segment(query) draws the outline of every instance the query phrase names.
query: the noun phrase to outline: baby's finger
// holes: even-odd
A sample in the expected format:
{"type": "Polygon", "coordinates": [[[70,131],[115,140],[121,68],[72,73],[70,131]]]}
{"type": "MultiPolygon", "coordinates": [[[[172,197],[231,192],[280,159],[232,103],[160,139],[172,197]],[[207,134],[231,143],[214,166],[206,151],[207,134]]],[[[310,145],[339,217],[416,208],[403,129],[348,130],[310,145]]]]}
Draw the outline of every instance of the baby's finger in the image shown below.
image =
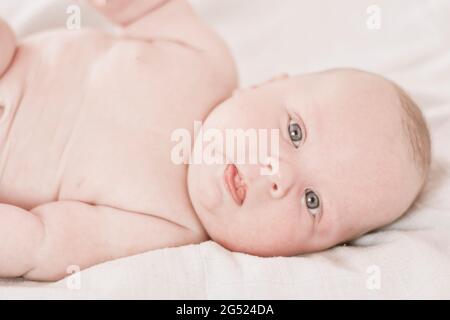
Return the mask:
{"type": "Polygon", "coordinates": [[[125,26],[134,22],[138,20],[144,16],[148,14],[156,8],[169,0],[87,0],[93,6],[100,12],[112,21],[118,24],[125,26]]]}

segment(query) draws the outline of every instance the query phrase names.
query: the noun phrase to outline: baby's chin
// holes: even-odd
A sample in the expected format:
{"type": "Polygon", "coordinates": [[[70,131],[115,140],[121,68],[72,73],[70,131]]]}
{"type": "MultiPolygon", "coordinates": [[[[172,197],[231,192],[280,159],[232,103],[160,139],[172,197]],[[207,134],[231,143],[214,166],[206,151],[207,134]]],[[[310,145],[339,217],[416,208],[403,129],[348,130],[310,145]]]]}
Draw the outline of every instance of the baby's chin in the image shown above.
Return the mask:
{"type": "Polygon", "coordinates": [[[289,245],[282,247],[274,243],[269,245],[263,246],[257,243],[253,244],[244,244],[240,243],[238,239],[234,239],[230,241],[226,241],[216,240],[212,239],[218,243],[225,248],[233,252],[238,252],[261,257],[274,257],[278,256],[287,257],[295,256],[322,251],[334,246],[327,247],[311,246],[308,245],[299,247],[289,246],[289,245]]]}
{"type": "Polygon", "coordinates": [[[206,228],[207,231],[211,239],[219,244],[223,247],[233,252],[238,252],[263,257],[270,257],[279,256],[288,257],[317,252],[331,248],[340,243],[339,241],[334,242],[326,241],[319,242],[314,240],[312,241],[304,241],[296,243],[283,239],[269,239],[263,235],[257,236],[250,239],[249,237],[252,233],[252,231],[242,231],[238,232],[226,230],[226,228],[222,228],[219,230],[216,228],[206,228]]]}

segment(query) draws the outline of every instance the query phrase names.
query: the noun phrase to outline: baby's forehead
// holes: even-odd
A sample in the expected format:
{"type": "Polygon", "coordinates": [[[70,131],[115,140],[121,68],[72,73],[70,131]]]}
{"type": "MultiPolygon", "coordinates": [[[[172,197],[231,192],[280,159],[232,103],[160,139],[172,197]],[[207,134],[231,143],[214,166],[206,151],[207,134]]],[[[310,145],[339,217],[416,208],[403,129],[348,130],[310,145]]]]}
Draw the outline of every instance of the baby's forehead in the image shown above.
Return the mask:
{"type": "Polygon", "coordinates": [[[327,71],[302,75],[292,78],[293,85],[290,90],[295,90],[303,87],[304,88],[312,91],[316,96],[320,95],[325,97],[329,96],[336,98],[355,97],[353,98],[365,97],[380,101],[384,99],[392,103],[398,100],[398,92],[393,84],[389,81],[378,75],[366,72],[349,69],[335,69],[327,71]],[[294,83],[298,83],[297,89],[294,83]]]}
{"type": "Polygon", "coordinates": [[[329,118],[336,118],[347,117],[353,121],[362,122],[373,123],[373,121],[383,121],[384,124],[391,123],[395,123],[398,127],[401,117],[401,102],[399,94],[394,85],[380,76],[364,72],[344,70],[346,71],[331,71],[298,76],[291,79],[290,82],[286,82],[285,91],[285,98],[288,105],[302,113],[309,112],[319,113],[324,119],[329,118]]]}

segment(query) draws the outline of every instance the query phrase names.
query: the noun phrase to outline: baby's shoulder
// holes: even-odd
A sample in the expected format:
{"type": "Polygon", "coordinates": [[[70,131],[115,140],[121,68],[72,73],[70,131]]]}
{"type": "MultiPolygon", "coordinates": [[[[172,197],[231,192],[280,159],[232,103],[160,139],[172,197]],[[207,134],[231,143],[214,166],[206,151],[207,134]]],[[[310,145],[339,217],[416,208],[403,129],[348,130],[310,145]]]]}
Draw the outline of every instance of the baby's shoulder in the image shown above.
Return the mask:
{"type": "Polygon", "coordinates": [[[186,75],[187,76],[204,78],[208,81],[215,80],[209,84],[220,84],[234,89],[237,85],[237,73],[234,61],[227,47],[222,39],[207,28],[201,29],[195,33],[195,39],[183,40],[176,38],[155,36],[145,39],[128,34],[113,34],[97,29],[82,28],[84,29],[70,31],[63,29],[50,30],[27,37],[22,43],[22,47],[50,63],[71,60],[76,64],[82,56],[88,60],[105,62],[113,64],[122,63],[129,65],[135,65],[150,72],[163,69],[168,76],[171,69],[174,76],[186,75]]]}
{"type": "Polygon", "coordinates": [[[113,42],[113,38],[108,33],[93,29],[85,29],[70,31],[63,29],[54,29],[41,32],[25,37],[20,43],[19,48],[23,55],[29,58],[28,60],[43,62],[49,66],[54,64],[58,65],[60,61],[73,61],[75,65],[79,62],[83,61],[82,57],[88,57],[92,59],[99,57],[106,52],[113,42]]]}
{"type": "Polygon", "coordinates": [[[140,82],[160,86],[168,85],[175,92],[185,92],[188,88],[193,95],[205,94],[215,101],[226,99],[237,86],[237,74],[233,60],[226,46],[220,38],[213,33],[205,31],[195,43],[178,40],[167,37],[155,37],[146,39],[136,38],[126,34],[111,34],[101,30],[93,29],[83,29],[78,31],[56,30],[47,31],[25,38],[21,45],[22,56],[27,57],[27,63],[30,71],[45,65],[47,72],[83,73],[91,80],[108,81],[113,76],[121,79],[128,84],[140,82]]]}
{"type": "Polygon", "coordinates": [[[145,39],[134,37],[126,34],[116,37],[107,54],[108,58],[117,63],[130,66],[129,70],[145,70],[144,79],[152,78],[162,82],[166,81],[175,90],[179,85],[195,89],[193,94],[218,92],[218,100],[226,98],[237,86],[237,73],[234,61],[227,47],[221,38],[205,29],[205,33],[197,32],[196,41],[181,40],[176,38],[157,36],[145,39]],[[210,90],[214,87],[218,90],[210,90]]]}

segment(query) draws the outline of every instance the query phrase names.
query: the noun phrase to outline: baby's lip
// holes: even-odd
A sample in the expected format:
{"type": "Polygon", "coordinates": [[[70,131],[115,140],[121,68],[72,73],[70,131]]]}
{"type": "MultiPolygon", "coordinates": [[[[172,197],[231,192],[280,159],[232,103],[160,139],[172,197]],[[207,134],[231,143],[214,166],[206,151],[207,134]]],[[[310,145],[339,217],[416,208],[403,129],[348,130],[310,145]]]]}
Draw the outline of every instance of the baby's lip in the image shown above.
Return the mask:
{"type": "Polygon", "coordinates": [[[240,207],[242,205],[245,199],[246,195],[246,186],[237,168],[234,164],[228,164],[224,171],[224,178],[225,184],[233,199],[240,207]]]}

